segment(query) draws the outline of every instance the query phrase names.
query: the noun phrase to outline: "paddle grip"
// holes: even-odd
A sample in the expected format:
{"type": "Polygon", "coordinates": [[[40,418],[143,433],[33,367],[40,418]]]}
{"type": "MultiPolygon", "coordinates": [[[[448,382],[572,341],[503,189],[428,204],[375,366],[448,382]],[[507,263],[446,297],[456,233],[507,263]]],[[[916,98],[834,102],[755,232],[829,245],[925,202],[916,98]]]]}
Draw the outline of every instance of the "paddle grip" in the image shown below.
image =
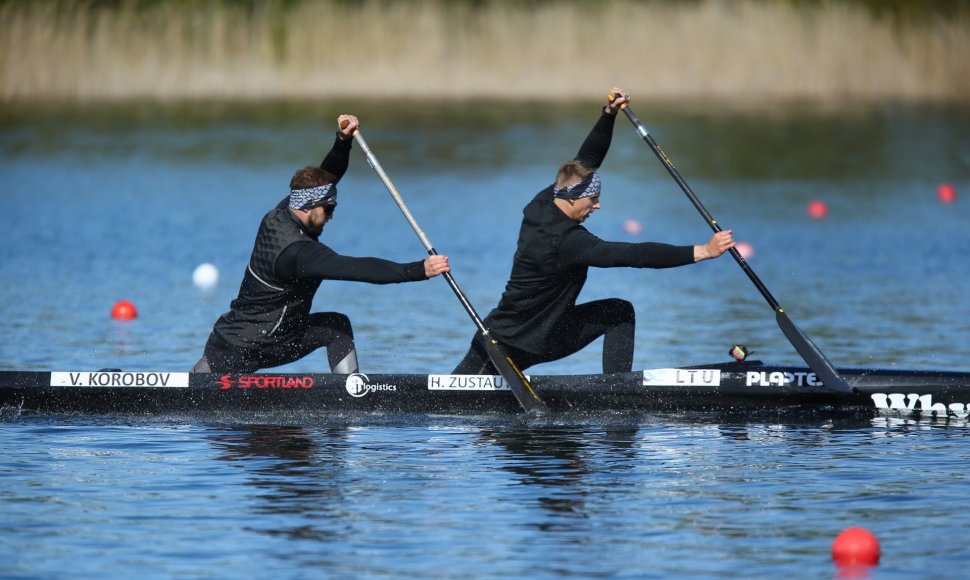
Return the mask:
{"type": "MultiPolygon", "coordinates": [[[[612,103],[617,97],[622,96],[618,93],[609,93],[608,96],[608,100],[612,103]]],[[[626,112],[627,104],[625,104],[627,103],[621,104],[620,109],[626,112]]]]}

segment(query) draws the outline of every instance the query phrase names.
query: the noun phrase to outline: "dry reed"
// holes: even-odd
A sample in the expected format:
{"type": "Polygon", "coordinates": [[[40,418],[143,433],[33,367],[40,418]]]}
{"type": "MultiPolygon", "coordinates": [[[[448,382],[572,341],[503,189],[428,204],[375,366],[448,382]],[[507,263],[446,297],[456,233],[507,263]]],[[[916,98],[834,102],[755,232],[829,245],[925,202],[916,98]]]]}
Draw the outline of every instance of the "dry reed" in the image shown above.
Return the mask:
{"type": "Polygon", "coordinates": [[[970,15],[902,23],[882,18],[843,2],[805,5],[753,0],[674,3],[607,0],[596,3],[453,3],[431,0],[408,2],[303,2],[284,10],[273,4],[252,11],[230,4],[159,3],[136,9],[124,3],[107,10],[90,2],[64,0],[56,2],[7,2],[0,4],[0,100],[158,98],[223,98],[414,97],[569,99],[597,94],[614,84],[626,87],[639,98],[797,99],[830,100],[841,98],[970,101],[970,15]]]}

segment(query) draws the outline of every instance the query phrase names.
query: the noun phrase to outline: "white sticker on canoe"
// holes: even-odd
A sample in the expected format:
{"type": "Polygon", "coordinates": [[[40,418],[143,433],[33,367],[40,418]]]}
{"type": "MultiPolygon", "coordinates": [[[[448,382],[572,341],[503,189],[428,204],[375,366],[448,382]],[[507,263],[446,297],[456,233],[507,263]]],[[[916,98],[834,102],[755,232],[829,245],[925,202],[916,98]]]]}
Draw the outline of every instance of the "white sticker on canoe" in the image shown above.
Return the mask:
{"type": "Polygon", "coordinates": [[[914,393],[872,393],[871,397],[877,409],[885,411],[906,411],[912,413],[920,412],[922,414],[934,415],[938,417],[956,417],[966,419],[970,414],[970,403],[951,403],[947,405],[939,402],[934,403],[932,394],[921,395],[914,393]]]}
{"type": "Polygon", "coordinates": [[[814,372],[790,372],[776,371],[772,372],[752,371],[746,372],[746,386],[760,386],[764,387],[773,386],[801,386],[820,387],[824,385],[817,377],[814,372]]]}
{"type": "Polygon", "coordinates": [[[428,390],[481,391],[486,391],[509,390],[509,389],[503,377],[499,375],[428,375],[428,390]]]}
{"type": "Polygon", "coordinates": [[[369,378],[366,374],[360,373],[355,373],[348,375],[345,384],[345,390],[352,396],[356,398],[363,397],[369,393],[378,392],[396,392],[398,389],[396,384],[378,383],[371,383],[369,378]]]}
{"type": "Polygon", "coordinates": [[[720,386],[721,370],[713,369],[687,369],[665,368],[663,369],[652,369],[643,371],[643,386],[720,386]]]}
{"type": "Polygon", "coordinates": [[[183,372],[129,372],[107,371],[88,372],[51,372],[51,386],[92,387],[170,387],[185,388],[189,386],[189,373],[183,372]]]}

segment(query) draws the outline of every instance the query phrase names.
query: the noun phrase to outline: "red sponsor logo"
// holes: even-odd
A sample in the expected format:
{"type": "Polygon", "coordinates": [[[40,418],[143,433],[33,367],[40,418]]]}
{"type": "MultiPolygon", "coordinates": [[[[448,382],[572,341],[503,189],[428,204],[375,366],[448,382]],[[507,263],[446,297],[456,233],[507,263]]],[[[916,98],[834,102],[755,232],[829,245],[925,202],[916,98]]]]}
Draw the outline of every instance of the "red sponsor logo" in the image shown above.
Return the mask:
{"type": "Polygon", "coordinates": [[[237,389],[312,389],[315,383],[313,377],[309,376],[298,377],[290,376],[256,375],[242,375],[235,377],[228,375],[224,375],[215,383],[220,386],[220,390],[237,389]]]}

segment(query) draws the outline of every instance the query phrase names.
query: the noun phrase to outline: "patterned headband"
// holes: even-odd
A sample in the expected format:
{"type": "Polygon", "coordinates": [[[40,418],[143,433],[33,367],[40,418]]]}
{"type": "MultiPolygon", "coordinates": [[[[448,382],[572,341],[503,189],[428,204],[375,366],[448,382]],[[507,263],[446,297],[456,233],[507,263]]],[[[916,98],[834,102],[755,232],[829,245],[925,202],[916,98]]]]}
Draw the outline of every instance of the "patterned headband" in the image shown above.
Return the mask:
{"type": "Polygon", "coordinates": [[[592,172],[579,182],[560,188],[554,188],[553,192],[555,197],[573,200],[600,195],[601,187],[601,182],[597,172],[592,172]]]}
{"type": "Polygon", "coordinates": [[[289,208],[296,210],[307,210],[320,205],[324,205],[331,202],[336,203],[337,188],[335,183],[327,184],[305,189],[291,189],[289,200],[289,208]]]}

